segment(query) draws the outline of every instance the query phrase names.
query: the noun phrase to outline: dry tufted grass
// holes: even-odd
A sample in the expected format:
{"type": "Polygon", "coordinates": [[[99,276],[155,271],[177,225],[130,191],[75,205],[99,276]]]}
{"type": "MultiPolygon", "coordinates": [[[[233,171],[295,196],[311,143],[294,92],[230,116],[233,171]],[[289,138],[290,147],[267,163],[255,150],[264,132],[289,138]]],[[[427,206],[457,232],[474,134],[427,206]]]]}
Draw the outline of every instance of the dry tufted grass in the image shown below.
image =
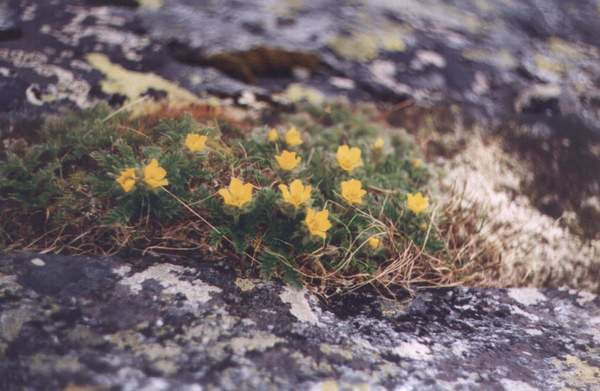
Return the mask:
{"type": "Polygon", "coordinates": [[[586,241],[574,234],[558,219],[554,219],[541,213],[521,191],[521,182],[528,174],[524,166],[503,151],[498,140],[491,139],[484,142],[481,137],[473,137],[463,152],[445,163],[445,168],[448,174],[443,180],[446,188],[459,186],[464,188],[464,200],[480,204],[487,210],[488,220],[482,233],[488,242],[495,243],[502,255],[502,260],[499,277],[494,285],[501,286],[551,286],[558,287],[563,285],[595,291],[600,291],[600,240],[586,241]]]}

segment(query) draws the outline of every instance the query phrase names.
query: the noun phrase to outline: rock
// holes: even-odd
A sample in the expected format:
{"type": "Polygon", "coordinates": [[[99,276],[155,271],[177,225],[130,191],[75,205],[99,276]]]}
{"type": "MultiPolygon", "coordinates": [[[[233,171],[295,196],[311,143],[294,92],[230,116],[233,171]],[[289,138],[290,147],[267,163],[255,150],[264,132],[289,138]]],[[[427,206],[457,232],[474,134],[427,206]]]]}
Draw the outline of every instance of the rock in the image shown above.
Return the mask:
{"type": "Polygon", "coordinates": [[[473,389],[524,390],[597,389],[600,378],[600,298],[590,293],[562,290],[513,289],[505,290],[455,288],[420,292],[410,303],[393,303],[369,293],[351,294],[323,304],[306,291],[285,287],[278,283],[244,279],[224,265],[170,258],[156,264],[149,260],[130,260],[27,254],[0,257],[0,390],[43,389],[145,389],[149,390],[254,389],[400,389],[404,390],[473,389]]]}
{"type": "Polygon", "coordinates": [[[9,4],[7,0],[3,0],[0,4],[0,41],[11,40],[17,39],[22,36],[22,31],[19,22],[19,18],[17,10],[9,4]]]}
{"type": "Polygon", "coordinates": [[[534,85],[521,92],[515,103],[515,108],[516,112],[537,113],[547,115],[556,114],[559,110],[559,98],[561,94],[561,89],[559,85],[547,84],[537,84],[539,85],[534,85]]]}
{"type": "Polygon", "coordinates": [[[208,93],[237,96],[244,90],[278,93],[297,81],[298,69],[303,68],[302,82],[328,96],[342,95],[354,99],[403,101],[408,94],[420,103],[456,102],[486,115],[496,126],[515,115],[514,97],[532,89],[541,82],[557,85],[564,91],[571,91],[578,104],[568,112],[552,112],[554,116],[574,115],[584,120],[587,126],[600,132],[597,98],[600,94],[596,81],[600,74],[600,43],[588,37],[600,32],[596,22],[598,12],[595,0],[582,0],[575,9],[558,0],[552,0],[539,7],[533,2],[442,1],[430,0],[425,7],[420,1],[408,0],[401,6],[389,1],[349,4],[330,1],[281,3],[266,1],[251,1],[241,6],[233,0],[223,3],[149,0],[116,2],[81,0],[66,2],[64,8],[52,3],[23,0],[13,7],[3,3],[0,13],[9,32],[19,27],[29,35],[12,41],[0,51],[0,65],[10,71],[17,101],[11,106],[23,109],[41,105],[44,112],[62,105],[87,106],[97,99],[115,94],[114,88],[104,88],[103,79],[108,76],[88,62],[89,53],[101,53],[113,64],[131,72],[143,72],[168,81],[200,97],[208,93]],[[393,72],[385,71],[386,77],[374,77],[371,71],[375,62],[393,64],[393,72]],[[339,84],[340,77],[352,80],[357,88],[339,84]],[[26,90],[33,86],[30,94],[34,99],[24,100],[26,90]],[[491,88],[482,88],[482,80],[487,80],[491,88]]]}

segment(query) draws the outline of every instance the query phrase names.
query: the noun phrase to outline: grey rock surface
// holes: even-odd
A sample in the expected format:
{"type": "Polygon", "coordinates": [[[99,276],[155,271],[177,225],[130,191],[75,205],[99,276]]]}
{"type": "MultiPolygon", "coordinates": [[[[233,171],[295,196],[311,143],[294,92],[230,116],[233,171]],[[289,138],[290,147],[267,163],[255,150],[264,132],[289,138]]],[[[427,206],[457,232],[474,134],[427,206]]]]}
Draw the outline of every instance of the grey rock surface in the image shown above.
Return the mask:
{"type": "Polygon", "coordinates": [[[409,98],[425,104],[454,102],[498,124],[513,116],[538,120],[544,117],[561,119],[600,133],[599,101],[600,91],[597,82],[600,72],[599,58],[600,10],[595,0],[564,1],[518,1],[458,0],[339,2],[328,0],[306,2],[269,0],[201,2],[190,0],[158,1],[25,0],[3,2],[0,6],[0,31],[18,31],[0,42],[1,79],[13,87],[2,99],[2,111],[49,109],[61,105],[84,107],[97,98],[114,95],[101,86],[102,72],[90,65],[87,55],[94,52],[106,54],[112,62],[133,71],[151,72],[174,82],[200,96],[211,93],[238,97],[244,90],[264,94],[280,92],[294,83],[300,83],[331,96],[342,95],[357,99],[400,101],[409,98]],[[319,63],[306,64],[299,57],[285,60],[285,55],[261,56],[239,55],[258,46],[317,56],[319,63]],[[541,86],[561,92],[555,99],[522,99],[541,86]]]}
{"type": "Polygon", "coordinates": [[[225,266],[196,260],[164,259],[159,263],[141,260],[126,262],[116,259],[24,254],[0,257],[0,390],[114,389],[119,390],[242,390],[249,389],[380,390],[600,390],[600,297],[580,291],[527,289],[483,290],[460,288],[419,292],[412,302],[391,302],[366,293],[349,295],[323,303],[309,293],[274,283],[242,278],[225,266]]]}

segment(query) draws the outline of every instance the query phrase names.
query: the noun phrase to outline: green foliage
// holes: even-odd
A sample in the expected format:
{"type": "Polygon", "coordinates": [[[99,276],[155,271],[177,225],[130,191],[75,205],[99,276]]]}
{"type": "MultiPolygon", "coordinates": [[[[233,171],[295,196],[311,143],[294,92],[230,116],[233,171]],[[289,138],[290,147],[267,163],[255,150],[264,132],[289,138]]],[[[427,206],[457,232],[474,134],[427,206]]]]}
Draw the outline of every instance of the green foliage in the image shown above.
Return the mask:
{"type": "Polygon", "coordinates": [[[302,132],[304,143],[295,149],[302,158],[302,166],[291,173],[280,172],[273,156],[286,148],[281,131],[279,143],[266,141],[266,128],[258,127],[251,135],[228,123],[201,125],[188,115],[165,119],[151,125],[119,115],[111,116],[107,107],[101,106],[49,122],[35,133],[35,138],[23,151],[5,151],[0,167],[0,202],[5,219],[1,222],[0,241],[13,248],[42,236],[38,244],[76,251],[83,238],[94,241],[97,251],[143,249],[148,246],[169,247],[192,243],[202,251],[236,254],[240,260],[258,261],[262,275],[269,278],[277,275],[296,285],[308,274],[314,276],[333,271],[348,275],[355,273],[372,274],[411,245],[421,248],[432,256],[443,256],[447,249],[428,213],[416,214],[406,208],[406,193],[426,192],[430,175],[427,169],[414,164],[415,150],[410,142],[377,128],[368,116],[340,104],[322,108],[308,107],[309,116],[290,116],[281,128],[294,124],[302,132]],[[331,225],[325,240],[310,235],[305,224],[305,207],[294,209],[284,203],[277,185],[290,183],[294,178],[313,186],[312,208],[329,210],[331,225]],[[253,201],[239,210],[226,205],[216,191],[228,184],[232,175],[254,185],[253,201]],[[364,165],[349,174],[338,167],[334,153],[341,144],[360,147],[364,165]],[[349,206],[340,195],[340,182],[351,178],[359,179],[368,193],[361,205],[349,206]],[[152,189],[144,180],[144,169],[153,158],[165,170],[169,185],[152,189]],[[191,133],[208,135],[207,151],[191,153],[185,146],[186,136],[191,133]],[[135,186],[128,192],[116,181],[127,168],[136,172],[135,186]],[[16,223],[33,216],[43,216],[43,222],[12,236],[16,223]],[[366,241],[376,234],[383,242],[380,249],[371,249],[366,241]],[[383,150],[372,149],[374,140],[385,135],[389,137],[383,150]],[[227,135],[227,146],[220,138],[227,135]],[[54,231],[61,234],[45,236],[54,231]]]}

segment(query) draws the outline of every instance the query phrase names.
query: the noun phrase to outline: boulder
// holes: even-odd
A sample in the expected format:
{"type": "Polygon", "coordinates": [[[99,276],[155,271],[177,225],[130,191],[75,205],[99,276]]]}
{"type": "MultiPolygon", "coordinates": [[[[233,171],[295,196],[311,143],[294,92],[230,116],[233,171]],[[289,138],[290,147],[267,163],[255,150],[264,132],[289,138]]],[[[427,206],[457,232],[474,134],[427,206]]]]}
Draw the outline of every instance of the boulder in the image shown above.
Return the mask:
{"type": "Polygon", "coordinates": [[[0,257],[0,390],[92,390],[115,389],[129,390],[274,389],[354,390],[361,389],[436,390],[440,389],[555,390],[573,389],[597,390],[600,383],[600,298],[590,293],[565,290],[457,288],[419,291],[412,300],[388,300],[369,292],[352,293],[322,301],[306,290],[242,276],[224,264],[209,263],[200,259],[167,258],[162,260],[70,257],[55,255],[20,254],[0,257]]]}

